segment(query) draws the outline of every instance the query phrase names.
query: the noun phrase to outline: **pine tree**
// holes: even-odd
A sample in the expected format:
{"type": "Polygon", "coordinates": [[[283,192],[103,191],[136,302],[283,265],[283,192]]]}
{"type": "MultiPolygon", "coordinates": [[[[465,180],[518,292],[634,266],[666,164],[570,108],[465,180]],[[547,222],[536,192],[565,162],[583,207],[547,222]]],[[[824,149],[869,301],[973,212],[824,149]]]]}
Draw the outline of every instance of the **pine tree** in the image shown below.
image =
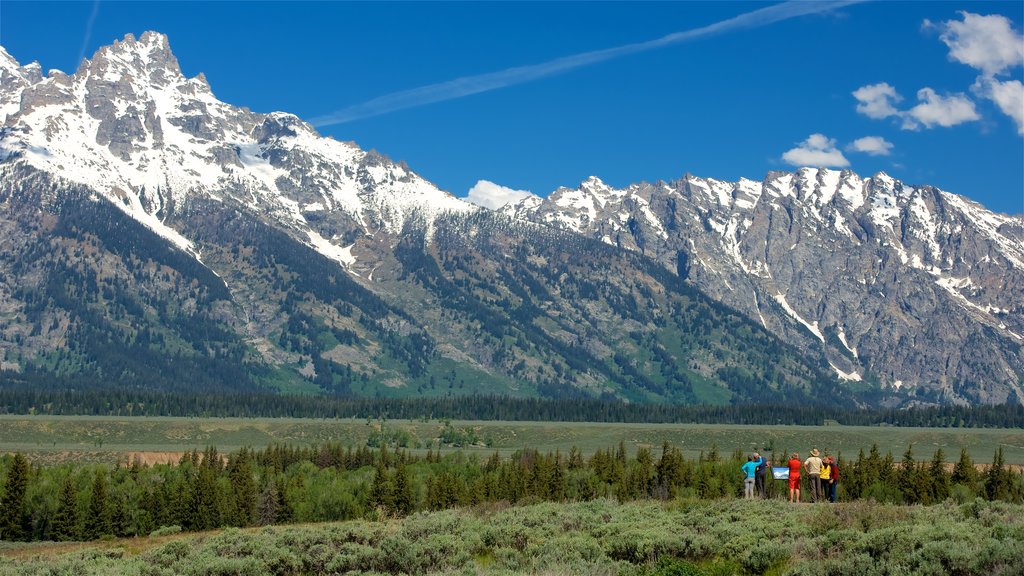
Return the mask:
{"type": "Polygon", "coordinates": [[[294,520],[294,510],[291,501],[288,496],[287,491],[287,485],[284,476],[280,475],[275,482],[278,498],[278,506],[276,518],[276,523],[288,523],[294,520]]]}
{"type": "Polygon", "coordinates": [[[550,499],[557,501],[563,501],[566,496],[568,480],[566,466],[561,457],[560,452],[556,450],[550,482],[550,499]]]}
{"type": "Polygon", "coordinates": [[[404,515],[410,514],[414,509],[414,499],[412,490],[411,481],[407,467],[403,461],[399,461],[394,474],[394,507],[397,513],[404,515]]]}
{"type": "Polygon", "coordinates": [[[943,450],[939,448],[934,455],[928,470],[928,476],[931,486],[931,503],[941,502],[947,499],[950,495],[950,476],[946,469],[946,464],[943,450]]]}
{"type": "Polygon", "coordinates": [[[389,479],[388,470],[385,463],[385,459],[381,457],[378,461],[374,477],[371,484],[369,498],[369,505],[375,508],[380,507],[386,510],[391,509],[394,503],[393,496],[393,489],[389,479]]]}
{"type": "Polygon", "coordinates": [[[902,493],[904,501],[911,504],[919,502],[921,494],[922,488],[918,482],[917,467],[913,455],[911,443],[903,454],[897,486],[902,493]]]}
{"type": "Polygon", "coordinates": [[[25,512],[25,496],[28,484],[29,468],[27,460],[20,452],[15,454],[4,485],[4,492],[3,497],[0,501],[0,539],[11,541],[22,540],[28,536],[27,523],[27,516],[25,512]]]}
{"type": "Polygon", "coordinates": [[[251,464],[250,452],[244,448],[236,452],[229,465],[229,479],[232,489],[233,500],[232,502],[230,523],[235,526],[248,526],[253,524],[257,501],[256,486],[251,464]]]}
{"type": "Polygon", "coordinates": [[[191,513],[194,519],[194,525],[190,529],[197,530],[206,530],[222,526],[221,505],[221,495],[217,482],[217,474],[215,470],[219,466],[209,466],[203,465],[197,470],[190,487],[191,491],[189,502],[192,508],[191,513]]]}
{"type": "Polygon", "coordinates": [[[661,498],[671,499],[676,497],[678,493],[678,488],[681,483],[681,471],[676,459],[678,453],[677,450],[669,445],[668,441],[664,441],[662,448],[662,455],[656,467],[657,481],[661,498]]]}
{"type": "Polygon", "coordinates": [[[68,541],[77,540],[80,536],[78,499],[73,474],[69,473],[65,478],[59,497],[58,509],[53,521],[52,528],[53,538],[59,541],[68,541]]]}
{"type": "Polygon", "coordinates": [[[272,481],[268,481],[260,496],[257,508],[257,523],[260,525],[267,525],[275,523],[278,514],[279,500],[276,484],[272,481]]]}
{"type": "Polygon", "coordinates": [[[98,469],[95,474],[90,496],[88,515],[85,520],[84,538],[88,540],[94,540],[104,536],[113,534],[112,514],[108,496],[108,487],[106,470],[98,469]]]}
{"type": "Polygon", "coordinates": [[[954,466],[951,481],[955,484],[960,484],[969,488],[974,492],[978,478],[977,471],[965,447],[961,449],[959,461],[954,466]]]}
{"type": "Polygon", "coordinates": [[[1010,500],[1013,480],[1012,474],[1005,466],[1002,446],[1000,446],[994,456],[993,464],[986,473],[984,486],[986,497],[990,500],[1010,500]]]}

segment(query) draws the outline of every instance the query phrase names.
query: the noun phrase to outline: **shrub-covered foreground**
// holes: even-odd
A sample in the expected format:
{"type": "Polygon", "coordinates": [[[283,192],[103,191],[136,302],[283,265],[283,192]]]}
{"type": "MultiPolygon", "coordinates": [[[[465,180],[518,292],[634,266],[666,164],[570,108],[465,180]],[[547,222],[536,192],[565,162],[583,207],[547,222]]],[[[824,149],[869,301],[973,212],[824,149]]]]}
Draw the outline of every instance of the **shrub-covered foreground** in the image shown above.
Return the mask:
{"type": "Polygon", "coordinates": [[[189,574],[340,574],[344,573],[425,574],[614,574],[635,575],[736,574],[862,575],[879,574],[1024,574],[1024,506],[978,500],[961,505],[899,506],[859,502],[831,505],[790,505],[777,501],[730,500],[619,503],[609,500],[508,507],[493,505],[414,514],[403,519],[241,529],[185,536],[139,553],[148,545],[145,539],[115,541],[63,555],[18,559],[0,559],[0,575],[71,574],[119,574],[166,575],[189,574]]]}

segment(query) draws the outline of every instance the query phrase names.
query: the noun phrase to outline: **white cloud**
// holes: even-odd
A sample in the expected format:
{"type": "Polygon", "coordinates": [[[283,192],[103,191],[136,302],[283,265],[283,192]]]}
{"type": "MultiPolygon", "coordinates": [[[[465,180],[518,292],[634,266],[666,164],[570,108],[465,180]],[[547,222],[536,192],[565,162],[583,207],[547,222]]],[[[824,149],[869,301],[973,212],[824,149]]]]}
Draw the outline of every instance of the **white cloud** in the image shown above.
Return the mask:
{"type": "Polygon", "coordinates": [[[495,210],[511,202],[515,202],[532,195],[530,191],[512,189],[486,180],[480,180],[469,190],[466,200],[480,206],[495,210]]]}
{"type": "Polygon", "coordinates": [[[963,123],[980,119],[972,100],[962,94],[955,94],[948,96],[939,95],[933,89],[926,87],[918,91],[917,95],[920,103],[902,114],[903,121],[902,129],[917,129],[922,125],[927,128],[931,128],[935,126],[950,127],[963,123]]]}
{"type": "Polygon", "coordinates": [[[1018,80],[1001,81],[994,78],[1024,63],[1024,36],[1015,30],[1010,19],[1000,15],[981,15],[961,11],[962,21],[950,20],[934,26],[926,20],[925,27],[937,27],[940,31],[940,38],[950,50],[950,59],[970,66],[982,72],[971,89],[976,95],[993,101],[1000,110],[1015,121],[1019,135],[1024,136],[1024,85],[1018,80]]]}
{"type": "MultiPolygon", "coordinates": [[[[950,49],[950,58],[979,70],[985,75],[991,77],[1024,62],[1024,37],[1013,29],[1011,20],[1001,15],[980,15],[961,11],[962,21],[952,20],[936,25],[941,31],[940,38],[950,49]]],[[[926,21],[926,27],[932,25],[926,21]]]]}
{"type": "MultiPolygon", "coordinates": [[[[925,19],[924,29],[939,29],[941,41],[949,48],[949,58],[977,69],[981,72],[971,89],[975,95],[993,101],[1000,110],[1014,120],[1020,135],[1024,136],[1024,85],[1018,80],[1001,81],[994,78],[1024,63],[1024,37],[1014,29],[1011,20],[1001,15],[981,15],[960,11],[962,20],[951,20],[936,24],[925,19]]],[[[906,130],[916,130],[921,128],[948,127],[981,119],[972,99],[961,93],[942,96],[927,86],[917,92],[919,103],[908,110],[900,110],[894,105],[902,100],[896,89],[885,82],[861,87],[852,93],[858,102],[856,111],[876,120],[892,117],[901,118],[901,127],[906,130]]]]}
{"type": "Polygon", "coordinates": [[[1020,135],[1024,137],[1024,84],[1017,80],[1001,81],[990,78],[979,78],[973,88],[976,93],[995,102],[1001,111],[1009,116],[1015,121],[1020,135]]]}
{"type": "Polygon", "coordinates": [[[847,150],[864,153],[875,156],[888,156],[893,148],[893,144],[878,136],[866,136],[853,141],[847,148],[847,150]]]}
{"type": "Polygon", "coordinates": [[[811,135],[798,146],[784,153],[781,158],[789,164],[795,166],[834,167],[849,167],[849,162],[835,146],[835,140],[818,133],[811,135]]]}
{"type": "Polygon", "coordinates": [[[901,114],[893,105],[903,99],[896,91],[895,88],[884,82],[878,84],[862,86],[851,94],[859,101],[856,108],[857,112],[875,119],[882,119],[901,114]]]}

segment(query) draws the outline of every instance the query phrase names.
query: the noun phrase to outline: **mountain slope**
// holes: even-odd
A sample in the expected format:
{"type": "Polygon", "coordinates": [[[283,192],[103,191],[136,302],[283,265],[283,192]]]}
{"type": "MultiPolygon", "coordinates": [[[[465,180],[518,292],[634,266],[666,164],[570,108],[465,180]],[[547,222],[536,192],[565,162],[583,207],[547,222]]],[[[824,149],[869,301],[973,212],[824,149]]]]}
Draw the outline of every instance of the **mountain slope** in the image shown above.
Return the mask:
{"type": "Polygon", "coordinates": [[[592,177],[575,189],[561,188],[542,201],[532,198],[502,208],[505,214],[592,236],[608,244],[645,254],[800,348],[824,352],[837,376],[852,381],[866,380],[908,391],[918,398],[948,402],[983,402],[1024,401],[1021,385],[1024,373],[1024,219],[992,213],[961,197],[927,186],[910,186],[883,174],[864,179],[849,171],[803,169],[793,173],[771,173],[762,181],[727,182],[688,176],[676,182],[641,183],[617,190],[592,177]]]}
{"type": "Polygon", "coordinates": [[[259,388],[387,395],[436,395],[494,392],[528,395],[609,395],[637,401],[717,402],[771,399],[828,400],[851,394],[868,403],[1024,401],[1024,220],[987,211],[972,201],[928,186],[909,186],[882,173],[865,179],[851,172],[807,169],[733,183],[694,177],[616,189],[595,178],[544,198],[530,197],[495,214],[452,197],[399,163],[350,143],[325,138],[292,114],[254,112],[217,101],[203,75],[185,79],[164,35],[148,32],[101,49],[72,75],[20,65],[0,49],[0,238],[9,248],[0,259],[0,362],[11,378],[79,385],[259,388]]]}

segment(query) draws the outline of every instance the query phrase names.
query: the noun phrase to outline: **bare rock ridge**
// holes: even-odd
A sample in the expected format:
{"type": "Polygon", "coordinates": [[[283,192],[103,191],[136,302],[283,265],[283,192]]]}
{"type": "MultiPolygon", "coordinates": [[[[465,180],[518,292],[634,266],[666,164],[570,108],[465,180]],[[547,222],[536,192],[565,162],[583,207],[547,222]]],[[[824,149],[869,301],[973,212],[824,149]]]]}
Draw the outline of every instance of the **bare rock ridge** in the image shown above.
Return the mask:
{"type": "Polygon", "coordinates": [[[838,377],[853,381],[869,379],[883,385],[940,390],[947,399],[998,402],[1022,397],[1020,386],[1024,364],[1024,219],[994,213],[963,197],[928,186],[911,186],[881,173],[866,179],[848,171],[804,168],[794,173],[771,173],[762,181],[728,182],[689,176],[673,182],[641,183],[617,190],[592,177],[575,189],[560,188],[543,200],[532,198],[501,208],[509,215],[588,235],[609,244],[644,254],[685,276],[709,295],[741,311],[776,334],[803,347],[823,349],[838,377]]]}
{"type": "Polygon", "coordinates": [[[851,172],[807,169],[732,183],[696,177],[616,189],[596,178],[490,212],[456,198],[384,155],[319,135],[309,124],[286,112],[257,113],[218,101],[204,76],[185,78],[165,36],[150,31],[100,49],[71,75],[20,64],[0,47],[0,233],[13,249],[0,260],[0,353],[5,371],[26,375],[47,370],[105,378],[147,370],[99,341],[121,341],[121,349],[184,354],[205,370],[230,374],[257,387],[399,395],[492,392],[532,395],[609,395],[636,401],[707,402],[823,399],[833,393],[875,404],[1024,401],[1024,220],[991,212],[965,198],[927,186],[911,186],[881,173],[866,179],[851,172]]]}

